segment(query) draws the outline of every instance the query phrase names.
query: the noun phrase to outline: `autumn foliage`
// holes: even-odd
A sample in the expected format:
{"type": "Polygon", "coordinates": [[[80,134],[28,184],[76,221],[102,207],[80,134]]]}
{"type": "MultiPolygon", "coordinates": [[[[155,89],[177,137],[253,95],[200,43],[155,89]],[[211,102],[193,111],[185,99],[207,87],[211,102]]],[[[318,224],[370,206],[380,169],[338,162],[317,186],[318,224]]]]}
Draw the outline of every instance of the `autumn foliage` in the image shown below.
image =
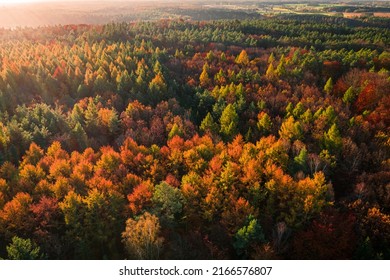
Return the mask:
{"type": "Polygon", "coordinates": [[[343,21],[343,33],[330,35],[325,30],[341,28],[337,18],[324,17],[325,23],[308,17],[299,22],[288,16],[261,20],[198,22],[171,20],[167,21],[109,24],[102,26],[45,27],[34,29],[1,30],[0,46],[0,258],[96,259],[265,259],[386,259],[390,258],[389,156],[390,150],[388,39],[389,31],[378,22],[360,21],[343,21]],[[312,42],[313,34],[323,34],[323,41],[312,42]]]}

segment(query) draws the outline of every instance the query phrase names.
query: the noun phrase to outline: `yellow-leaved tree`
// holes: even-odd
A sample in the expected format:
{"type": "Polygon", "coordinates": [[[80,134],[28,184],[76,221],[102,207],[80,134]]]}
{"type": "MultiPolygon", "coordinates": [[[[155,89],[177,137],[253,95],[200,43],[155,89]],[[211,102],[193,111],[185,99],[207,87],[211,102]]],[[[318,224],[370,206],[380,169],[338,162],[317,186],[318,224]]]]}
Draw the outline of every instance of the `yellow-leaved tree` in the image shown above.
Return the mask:
{"type": "Polygon", "coordinates": [[[122,235],[122,242],[123,242],[128,255],[132,259],[148,260],[159,259],[160,252],[162,247],[163,239],[159,236],[160,230],[160,226],[158,217],[147,212],[146,212],[137,220],[130,218],[126,221],[126,228],[122,235]]]}

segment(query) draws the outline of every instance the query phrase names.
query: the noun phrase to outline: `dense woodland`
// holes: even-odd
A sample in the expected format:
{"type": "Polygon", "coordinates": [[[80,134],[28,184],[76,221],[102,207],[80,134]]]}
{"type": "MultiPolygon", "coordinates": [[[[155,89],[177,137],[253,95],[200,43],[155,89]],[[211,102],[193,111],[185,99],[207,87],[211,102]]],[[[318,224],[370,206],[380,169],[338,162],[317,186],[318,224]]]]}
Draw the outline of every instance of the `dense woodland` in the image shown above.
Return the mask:
{"type": "Polygon", "coordinates": [[[0,257],[7,259],[346,259],[390,259],[390,77],[390,20],[357,20],[320,16],[287,15],[257,20],[187,21],[183,20],[92,25],[74,25],[34,28],[0,29],[0,257]]]}

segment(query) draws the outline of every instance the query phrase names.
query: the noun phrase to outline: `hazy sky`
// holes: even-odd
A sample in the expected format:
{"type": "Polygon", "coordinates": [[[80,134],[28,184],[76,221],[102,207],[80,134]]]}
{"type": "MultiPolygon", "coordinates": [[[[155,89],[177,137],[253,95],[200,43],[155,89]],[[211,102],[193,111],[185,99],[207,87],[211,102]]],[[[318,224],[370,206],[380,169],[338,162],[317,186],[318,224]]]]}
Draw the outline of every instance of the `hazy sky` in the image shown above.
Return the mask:
{"type": "MultiPolygon", "coordinates": [[[[24,3],[42,2],[81,2],[94,1],[98,1],[96,0],[0,0],[0,4],[7,4],[24,3]]],[[[120,0],[123,1],[135,1],[133,0],[120,0]]]]}
{"type": "MultiPolygon", "coordinates": [[[[145,1],[143,2],[160,1],[158,0],[110,0],[112,1],[108,0],[0,0],[0,5],[4,6],[5,5],[10,5],[24,3],[30,3],[49,2],[60,2],[64,3],[69,2],[95,2],[99,1],[104,2],[104,1],[109,2],[113,2],[117,1],[124,2],[138,2],[145,1]]],[[[170,0],[165,0],[161,2],[166,2],[170,0]]],[[[180,0],[178,1],[182,1],[184,0],[180,0]]],[[[225,1],[227,0],[223,0],[221,1],[225,1]]]]}
{"type": "MultiPolygon", "coordinates": [[[[59,2],[59,0],[0,0],[0,3],[2,4],[6,4],[23,3],[40,2],[59,2]]],[[[85,0],[87,1],[89,0],[85,0]]]]}
{"type": "MultiPolygon", "coordinates": [[[[15,3],[21,3],[38,2],[65,2],[76,1],[74,0],[0,0],[0,3],[6,3],[10,4],[15,3]]],[[[91,0],[83,0],[86,1],[93,1],[91,0]]]]}
{"type": "MultiPolygon", "coordinates": [[[[21,3],[42,2],[79,2],[96,1],[100,1],[98,0],[0,0],[0,3],[4,4],[21,3]]],[[[127,2],[136,1],[141,1],[139,0],[115,0],[118,1],[129,1],[127,2]]],[[[150,0],[141,0],[144,1],[152,1],[150,0]]],[[[110,2],[108,0],[106,1],[110,2]]]]}
{"type": "Polygon", "coordinates": [[[0,3],[5,3],[9,4],[16,3],[20,3],[37,2],[42,2],[55,1],[59,1],[57,0],[0,0],[0,3]]]}
{"type": "MultiPolygon", "coordinates": [[[[0,5],[10,5],[24,3],[30,3],[49,2],[63,2],[61,3],[70,2],[90,2],[103,1],[101,0],[0,0],[0,5]]],[[[132,2],[138,1],[136,2],[143,1],[159,1],[157,0],[114,0],[110,1],[108,0],[104,0],[107,2],[121,1],[126,2],[132,2]]]]}

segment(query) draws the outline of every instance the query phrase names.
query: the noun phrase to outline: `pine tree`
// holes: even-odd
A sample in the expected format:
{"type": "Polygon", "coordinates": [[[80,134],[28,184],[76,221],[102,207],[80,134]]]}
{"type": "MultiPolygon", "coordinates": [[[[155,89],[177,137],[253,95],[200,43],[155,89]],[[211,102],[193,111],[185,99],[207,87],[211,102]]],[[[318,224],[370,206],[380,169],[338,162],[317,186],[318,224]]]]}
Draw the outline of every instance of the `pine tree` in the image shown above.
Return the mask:
{"type": "Polygon", "coordinates": [[[327,80],[327,81],[324,87],[324,92],[328,94],[330,94],[333,90],[333,81],[331,77],[327,80]]]}
{"type": "Polygon", "coordinates": [[[244,50],[243,49],[239,55],[238,55],[236,59],[236,63],[244,65],[248,65],[249,63],[249,58],[247,52],[244,50]]]}
{"type": "Polygon", "coordinates": [[[266,72],[266,77],[269,79],[273,79],[275,76],[275,70],[273,65],[272,63],[270,64],[269,65],[266,72]]]}
{"type": "Polygon", "coordinates": [[[85,113],[85,121],[86,129],[87,129],[89,133],[95,134],[97,133],[98,123],[98,109],[96,105],[94,100],[90,99],[86,110],[85,113]]]}
{"type": "Polygon", "coordinates": [[[69,115],[71,125],[76,125],[78,123],[84,123],[84,120],[83,113],[79,105],[77,104],[75,104],[71,113],[70,116],[69,115]]]}
{"type": "Polygon", "coordinates": [[[340,150],[342,146],[342,138],[340,134],[340,132],[336,124],[334,123],[327,132],[324,133],[323,142],[324,148],[326,149],[330,152],[334,154],[338,153],[340,150]]]}
{"type": "Polygon", "coordinates": [[[153,70],[156,75],[162,73],[162,67],[159,61],[157,60],[155,64],[154,65],[153,70]]]}
{"type": "Polygon", "coordinates": [[[87,135],[85,131],[79,122],[77,122],[71,133],[72,137],[77,148],[76,149],[80,151],[81,151],[85,150],[88,146],[88,139],[87,135]]]}
{"type": "Polygon", "coordinates": [[[301,149],[299,153],[295,158],[294,156],[294,162],[300,170],[306,172],[307,166],[307,161],[308,155],[307,150],[305,147],[301,149]]]}
{"type": "Polygon", "coordinates": [[[285,111],[286,109],[286,117],[289,117],[293,115],[293,105],[290,101],[287,105],[285,111]]]}
{"type": "Polygon", "coordinates": [[[131,77],[130,76],[127,70],[125,70],[119,74],[116,78],[117,88],[118,92],[122,94],[127,92],[131,89],[132,83],[131,77]]]}
{"type": "Polygon", "coordinates": [[[344,94],[343,97],[343,102],[347,104],[352,104],[356,96],[355,97],[354,91],[352,85],[351,88],[350,86],[344,94]]]}
{"type": "Polygon", "coordinates": [[[220,127],[221,125],[220,131],[223,136],[228,140],[231,140],[236,134],[238,130],[238,122],[239,118],[237,113],[233,105],[229,103],[226,107],[222,113],[220,120],[220,127]]]}
{"type": "Polygon", "coordinates": [[[181,137],[183,136],[183,132],[182,131],[176,123],[174,123],[168,135],[168,139],[172,139],[173,137],[177,135],[181,137]]]}
{"type": "Polygon", "coordinates": [[[206,60],[210,62],[214,60],[215,57],[213,51],[210,50],[206,56],[206,60]]]}
{"type": "Polygon", "coordinates": [[[121,122],[119,118],[118,114],[115,109],[112,109],[110,114],[108,120],[107,124],[108,130],[111,136],[116,136],[120,130],[121,122]]]}
{"type": "Polygon", "coordinates": [[[220,58],[222,62],[226,62],[227,60],[226,56],[224,52],[222,52],[220,58]]]}
{"type": "Polygon", "coordinates": [[[200,83],[200,84],[202,87],[206,87],[210,84],[211,80],[210,81],[209,75],[207,71],[207,67],[204,67],[199,79],[200,83]]]}
{"type": "Polygon", "coordinates": [[[204,119],[202,121],[200,126],[200,130],[204,132],[218,133],[218,125],[214,120],[210,112],[208,112],[208,113],[204,119]]]}
{"type": "Polygon", "coordinates": [[[275,60],[275,58],[273,52],[272,52],[269,57],[268,60],[268,64],[273,64],[275,60]]]}
{"type": "Polygon", "coordinates": [[[276,69],[275,74],[279,77],[284,76],[286,74],[285,63],[285,59],[283,54],[276,69]]]}
{"type": "Polygon", "coordinates": [[[249,254],[249,250],[250,246],[254,243],[261,243],[265,242],[265,237],[261,226],[255,218],[251,214],[247,219],[247,225],[245,225],[237,231],[234,237],[234,241],[233,246],[236,251],[238,255],[244,258],[247,258],[249,254]]]}
{"type": "Polygon", "coordinates": [[[285,75],[286,74],[286,70],[284,58],[282,59],[280,59],[280,61],[277,67],[276,66],[275,74],[279,77],[281,77],[285,75]]]}
{"type": "Polygon", "coordinates": [[[298,102],[294,109],[292,113],[294,114],[292,115],[296,118],[299,118],[304,112],[305,110],[303,104],[300,102],[298,102]]]}
{"type": "Polygon", "coordinates": [[[259,130],[262,134],[265,134],[269,132],[273,125],[270,117],[267,113],[263,112],[261,112],[258,117],[258,119],[257,126],[259,130]]]}

